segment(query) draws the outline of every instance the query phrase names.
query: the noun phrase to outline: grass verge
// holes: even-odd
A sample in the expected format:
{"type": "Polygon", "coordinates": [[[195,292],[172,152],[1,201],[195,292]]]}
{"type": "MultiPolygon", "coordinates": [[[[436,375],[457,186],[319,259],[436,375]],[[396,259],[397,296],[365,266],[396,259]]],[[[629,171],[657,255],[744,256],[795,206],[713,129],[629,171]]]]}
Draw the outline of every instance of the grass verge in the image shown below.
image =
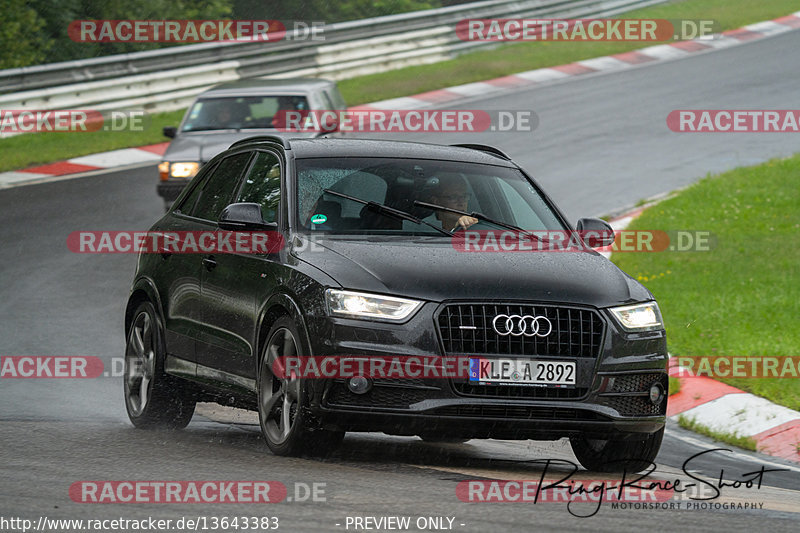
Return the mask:
{"type": "Polygon", "coordinates": [[[757,443],[753,438],[740,436],[735,434],[717,431],[700,424],[692,419],[679,414],[678,421],[679,426],[690,431],[707,436],[717,441],[739,447],[746,450],[757,451],[757,443]]]}
{"type": "Polygon", "coordinates": [[[148,115],[145,120],[143,131],[118,131],[111,133],[100,130],[89,132],[49,132],[18,135],[10,138],[0,139],[0,151],[4,154],[0,162],[0,171],[13,170],[110,150],[153,144],[168,141],[162,134],[163,126],[177,126],[186,110],[148,115]]]}
{"type": "Polygon", "coordinates": [[[669,377],[669,385],[668,383],[669,391],[669,396],[676,394],[681,391],[681,383],[679,379],[673,377],[669,377]]]}
{"type": "MultiPolygon", "coordinates": [[[[601,42],[527,42],[500,46],[493,49],[469,53],[435,64],[415,66],[340,81],[339,85],[346,102],[353,105],[414,94],[460,84],[490,79],[528,70],[562,64],[642,48],[649,43],[601,42]]],[[[179,124],[182,111],[152,115],[145,130],[140,132],[117,132],[110,134],[103,132],[74,134],[66,133],[43,133],[0,139],[0,151],[5,155],[0,162],[0,171],[13,170],[93,153],[166,141],[161,132],[162,126],[179,124]]],[[[711,19],[717,21],[721,30],[737,28],[750,23],[779,17],[797,10],[796,0],[771,0],[760,2],[749,0],[683,0],[624,13],[625,18],[711,19]]]]}
{"type": "MultiPolygon", "coordinates": [[[[800,336],[797,320],[800,315],[800,252],[796,238],[800,230],[800,188],[796,185],[800,171],[799,155],[708,177],[647,210],[630,225],[630,230],[694,230],[710,232],[714,246],[708,251],[612,254],[612,259],[619,267],[644,283],[659,302],[664,319],[670,351],[675,356],[797,356],[800,336]]],[[[793,409],[800,410],[800,379],[790,376],[784,378],[721,379],[727,383],[793,409]]]]}

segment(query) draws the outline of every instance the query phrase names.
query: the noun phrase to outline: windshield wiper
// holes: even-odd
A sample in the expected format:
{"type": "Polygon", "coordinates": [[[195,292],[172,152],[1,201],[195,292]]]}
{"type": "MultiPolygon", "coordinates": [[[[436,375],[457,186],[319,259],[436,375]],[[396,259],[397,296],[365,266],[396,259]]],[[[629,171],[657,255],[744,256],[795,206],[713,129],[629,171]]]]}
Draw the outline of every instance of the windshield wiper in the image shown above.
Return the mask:
{"type": "Polygon", "coordinates": [[[431,209],[440,210],[471,217],[511,230],[519,232],[524,235],[532,238],[538,241],[542,241],[543,239],[533,233],[511,224],[495,220],[479,212],[468,212],[439,205],[414,200],[413,205],[431,209]]]}
{"type": "Polygon", "coordinates": [[[374,201],[368,201],[341,193],[325,188],[322,192],[337,196],[365,205],[370,210],[389,217],[402,220],[407,220],[419,224],[424,224],[451,238],[451,233],[430,223],[402,210],[396,209],[374,201]]]}

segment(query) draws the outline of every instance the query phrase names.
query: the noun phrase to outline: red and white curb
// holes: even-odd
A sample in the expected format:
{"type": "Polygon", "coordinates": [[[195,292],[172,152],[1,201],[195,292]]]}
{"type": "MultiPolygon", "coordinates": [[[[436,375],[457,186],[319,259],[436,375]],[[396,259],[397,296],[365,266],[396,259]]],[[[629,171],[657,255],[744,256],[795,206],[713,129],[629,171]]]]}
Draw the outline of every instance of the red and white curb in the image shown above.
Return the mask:
{"type": "Polygon", "coordinates": [[[767,454],[800,463],[800,412],[775,404],[770,401],[706,377],[678,377],[687,375],[688,371],[679,367],[674,359],[670,359],[670,376],[677,377],[681,380],[681,390],[669,398],[667,415],[675,420],[680,415],[713,430],[750,438],[756,441],[758,451],[767,454]]]}
{"type": "Polygon", "coordinates": [[[18,171],[0,173],[0,189],[30,184],[52,181],[58,177],[84,173],[99,170],[132,166],[160,162],[169,142],[134,148],[121,149],[78,157],[67,160],[29,168],[18,171]]]}
{"type": "MultiPolygon", "coordinates": [[[[668,400],[667,416],[676,421],[680,415],[715,431],[755,439],[758,452],[800,463],[800,412],[775,404],[764,398],[756,396],[710,378],[694,376],[691,372],[678,366],[676,359],[671,358],[669,362],[669,375],[680,380],[681,387],[679,392],[670,396],[668,400]]],[[[609,222],[615,231],[624,229],[648,207],[644,206],[615,217],[609,222]]],[[[606,258],[611,255],[607,252],[601,252],[606,258]]]]}
{"type": "MultiPolygon", "coordinates": [[[[470,98],[513,91],[522,88],[547,85],[590,74],[607,73],[687,57],[692,54],[708,52],[783,33],[800,28],[800,10],[794,14],[728,31],[716,35],[711,39],[699,39],[652,46],[638,50],[514,74],[494,79],[441,89],[406,97],[397,98],[356,106],[352,109],[385,109],[398,110],[431,107],[470,98]]],[[[160,161],[168,143],[161,143],[155,145],[119,150],[80,157],[64,161],[17,171],[0,173],[0,189],[22,185],[51,181],[57,177],[98,170],[160,161]]]]}

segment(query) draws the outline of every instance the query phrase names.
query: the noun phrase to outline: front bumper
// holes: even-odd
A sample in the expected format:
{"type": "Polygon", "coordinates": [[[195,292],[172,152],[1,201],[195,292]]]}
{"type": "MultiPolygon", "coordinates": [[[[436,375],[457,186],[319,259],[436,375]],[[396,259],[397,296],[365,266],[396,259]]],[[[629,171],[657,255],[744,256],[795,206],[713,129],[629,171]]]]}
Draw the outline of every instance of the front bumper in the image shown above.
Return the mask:
{"type": "MultiPolygon", "coordinates": [[[[597,356],[569,358],[562,355],[553,359],[576,361],[578,379],[574,389],[548,389],[525,387],[471,387],[465,379],[452,378],[426,379],[375,379],[371,390],[365,394],[352,394],[343,380],[314,381],[312,388],[311,409],[323,426],[350,431],[383,431],[390,434],[409,435],[434,432],[456,437],[550,440],[575,435],[583,435],[592,438],[634,438],[660,430],[666,419],[666,397],[657,406],[651,403],[647,394],[652,384],[657,382],[668,391],[666,338],[663,330],[632,334],[622,331],[609,316],[599,310],[605,327],[597,356]]],[[[357,356],[453,356],[452,352],[447,355],[436,319],[444,304],[428,303],[405,325],[328,317],[316,323],[311,336],[314,355],[357,356]]]]}

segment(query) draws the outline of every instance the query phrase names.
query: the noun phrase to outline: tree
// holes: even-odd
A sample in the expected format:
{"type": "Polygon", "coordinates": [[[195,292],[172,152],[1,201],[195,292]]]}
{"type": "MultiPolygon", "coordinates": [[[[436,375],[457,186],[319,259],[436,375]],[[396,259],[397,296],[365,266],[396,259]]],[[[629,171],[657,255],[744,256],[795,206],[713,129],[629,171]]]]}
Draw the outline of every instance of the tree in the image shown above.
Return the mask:
{"type": "Polygon", "coordinates": [[[0,0],[0,13],[3,13],[3,20],[0,24],[0,69],[20,67],[40,63],[46,59],[48,49],[52,48],[52,41],[43,37],[41,32],[45,25],[45,21],[39,17],[36,11],[26,5],[26,0],[0,0]]]}

